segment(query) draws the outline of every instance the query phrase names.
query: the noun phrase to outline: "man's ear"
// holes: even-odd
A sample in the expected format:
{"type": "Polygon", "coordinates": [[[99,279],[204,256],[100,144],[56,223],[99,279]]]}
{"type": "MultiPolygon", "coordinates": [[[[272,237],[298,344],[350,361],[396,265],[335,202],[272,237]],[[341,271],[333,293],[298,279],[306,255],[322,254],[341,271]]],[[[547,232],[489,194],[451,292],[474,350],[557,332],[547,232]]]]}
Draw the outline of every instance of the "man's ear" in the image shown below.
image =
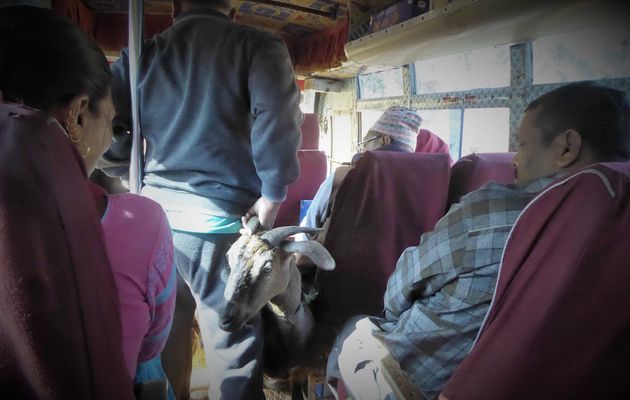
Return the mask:
{"type": "Polygon", "coordinates": [[[231,8],[228,14],[229,19],[235,22],[236,21],[236,17],[237,11],[235,8],[231,8]]]}
{"type": "Polygon", "coordinates": [[[570,166],[578,160],[582,151],[582,139],[580,133],[573,129],[568,129],[560,134],[554,139],[554,143],[556,155],[556,166],[559,168],[565,168],[570,166]]]}
{"type": "Polygon", "coordinates": [[[383,145],[387,145],[391,144],[392,138],[388,135],[382,135],[382,143],[383,145]]]}

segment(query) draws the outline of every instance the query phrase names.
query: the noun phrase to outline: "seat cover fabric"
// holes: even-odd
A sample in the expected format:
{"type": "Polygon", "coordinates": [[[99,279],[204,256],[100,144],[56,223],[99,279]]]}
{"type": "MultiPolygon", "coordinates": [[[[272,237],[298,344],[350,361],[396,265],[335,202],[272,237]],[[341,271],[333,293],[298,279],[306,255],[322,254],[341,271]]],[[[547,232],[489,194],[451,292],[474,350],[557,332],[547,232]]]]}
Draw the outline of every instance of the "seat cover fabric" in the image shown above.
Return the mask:
{"type": "Polygon", "coordinates": [[[319,150],[319,119],[318,114],[314,113],[305,113],[303,122],[301,128],[302,135],[302,139],[300,147],[300,150],[319,150]]]}
{"type": "Polygon", "coordinates": [[[417,137],[415,153],[440,153],[449,155],[449,163],[452,164],[452,160],[450,157],[450,150],[448,145],[438,136],[429,130],[427,129],[420,129],[417,137]]]}
{"type": "Polygon", "coordinates": [[[628,260],[630,251],[630,163],[611,163],[594,165],[551,185],[525,209],[516,224],[507,244],[498,279],[496,293],[477,342],[446,385],[443,394],[449,399],[522,399],[545,398],[568,399],[626,398],[630,390],[630,289],[630,271],[628,260]]]}
{"type": "Polygon", "coordinates": [[[486,183],[492,181],[507,184],[514,183],[515,175],[515,170],[512,164],[514,153],[474,153],[463,157],[452,166],[449,187],[448,209],[454,203],[458,202],[461,197],[479,188],[486,183]]]}
{"type": "Polygon", "coordinates": [[[40,112],[14,104],[0,103],[0,397],[10,399],[133,399],[132,382],[125,369],[121,347],[121,331],[116,290],[92,199],[88,191],[82,163],[57,123],[49,120],[40,112]]]}
{"type": "Polygon", "coordinates": [[[298,158],[300,166],[300,174],[296,181],[288,186],[287,196],[280,209],[274,226],[294,226],[299,225],[300,205],[300,200],[312,200],[317,192],[319,187],[326,177],[326,157],[324,151],[314,150],[298,150],[298,158]]]}
{"type": "Polygon", "coordinates": [[[383,310],[383,300],[388,278],[395,268],[396,261],[406,247],[418,245],[421,234],[432,229],[445,210],[449,169],[448,155],[389,152],[366,152],[346,177],[339,188],[331,218],[329,230],[324,244],[336,261],[336,270],[326,274],[321,284],[321,293],[330,304],[329,323],[338,328],[351,316],[359,314],[381,314],[383,310]]]}

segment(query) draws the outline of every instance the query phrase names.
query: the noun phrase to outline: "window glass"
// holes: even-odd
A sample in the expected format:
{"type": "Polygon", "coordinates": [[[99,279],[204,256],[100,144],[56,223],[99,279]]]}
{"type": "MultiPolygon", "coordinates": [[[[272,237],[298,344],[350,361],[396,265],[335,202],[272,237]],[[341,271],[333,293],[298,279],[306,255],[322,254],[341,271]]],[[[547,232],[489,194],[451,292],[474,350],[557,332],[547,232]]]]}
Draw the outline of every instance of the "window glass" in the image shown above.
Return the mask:
{"type": "Polygon", "coordinates": [[[361,99],[367,99],[389,97],[400,96],[404,95],[403,82],[403,72],[401,67],[363,75],[359,75],[359,91],[361,99]]]}
{"type": "Polygon", "coordinates": [[[484,109],[468,109],[464,110],[464,116],[462,137],[462,147],[461,154],[466,155],[475,152],[507,152],[509,148],[509,108],[488,108],[484,109]]]}
{"type": "Polygon", "coordinates": [[[372,126],[384,112],[383,110],[364,110],[366,111],[361,111],[360,115],[361,123],[361,132],[360,141],[364,137],[372,126]]]}
{"type": "Polygon", "coordinates": [[[421,127],[430,131],[439,137],[448,145],[450,145],[450,134],[452,126],[451,121],[451,110],[420,110],[419,113],[423,119],[421,127]]]}
{"type": "Polygon", "coordinates": [[[301,94],[300,108],[303,113],[314,113],[315,105],[316,91],[302,91],[301,94]]]}
{"type": "Polygon", "coordinates": [[[333,141],[332,148],[333,170],[338,164],[336,163],[346,162],[350,162],[354,153],[352,149],[352,128],[351,117],[347,115],[340,116],[333,116],[332,121],[332,127],[333,141]]]}
{"type": "Polygon", "coordinates": [[[510,56],[509,45],[480,49],[458,54],[420,61],[415,63],[415,73],[416,93],[425,94],[467,90],[479,88],[493,88],[510,86],[510,56]]]}
{"type": "Polygon", "coordinates": [[[578,81],[608,78],[626,77],[630,76],[630,31],[626,25],[614,24],[541,38],[532,42],[533,66],[533,80],[535,84],[578,81]]]}

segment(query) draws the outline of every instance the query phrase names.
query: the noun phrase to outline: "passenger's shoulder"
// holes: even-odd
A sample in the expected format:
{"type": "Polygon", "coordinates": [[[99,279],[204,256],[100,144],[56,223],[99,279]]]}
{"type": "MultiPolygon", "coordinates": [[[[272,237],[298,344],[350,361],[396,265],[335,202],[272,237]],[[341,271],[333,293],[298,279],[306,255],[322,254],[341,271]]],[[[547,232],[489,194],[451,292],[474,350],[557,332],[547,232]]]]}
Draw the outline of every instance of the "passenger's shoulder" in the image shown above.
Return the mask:
{"type": "Polygon", "coordinates": [[[252,45],[252,49],[260,51],[276,46],[284,46],[284,42],[279,35],[252,27],[241,25],[235,25],[234,29],[242,39],[252,45]]]}
{"type": "Polygon", "coordinates": [[[514,201],[518,203],[527,202],[533,198],[536,193],[529,192],[516,185],[510,184],[504,184],[496,182],[488,182],[479,188],[461,197],[460,201],[451,207],[452,210],[473,207],[477,207],[481,204],[495,203],[497,201],[506,202],[510,203],[514,201]]]}
{"type": "Polygon", "coordinates": [[[234,28],[250,36],[259,40],[282,40],[280,36],[274,33],[262,30],[254,27],[236,24],[235,23],[234,28]]]}
{"type": "Polygon", "coordinates": [[[463,202],[466,200],[477,200],[481,199],[494,197],[499,196],[509,196],[513,194],[517,193],[521,191],[515,185],[509,184],[505,184],[492,181],[486,183],[477,189],[463,196],[461,200],[463,202]]]}

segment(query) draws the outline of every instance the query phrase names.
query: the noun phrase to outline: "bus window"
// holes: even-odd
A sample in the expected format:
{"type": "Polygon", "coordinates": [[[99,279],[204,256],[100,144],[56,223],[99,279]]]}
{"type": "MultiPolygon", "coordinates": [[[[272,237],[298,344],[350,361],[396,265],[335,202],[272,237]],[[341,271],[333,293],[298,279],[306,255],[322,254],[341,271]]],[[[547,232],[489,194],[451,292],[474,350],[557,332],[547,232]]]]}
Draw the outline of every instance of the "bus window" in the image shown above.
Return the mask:
{"type": "Polygon", "coordinates": [[[378,98],[402,96],[404,95],[403,79],[403,73],[402,68],[395,68],[358,76],[359,86],[359,99],[371,99],[378,98]]]}
{"type": "Polygon", "coordinates": [[[354,153],[352,147],[352,123],[351,116],[347,115],[338,115],[332,117],[332,152],[331,156],[333,163],[331,167],[331,172],[342,163],[351,161],[351,159],[354,153]]]}
{"type": "Polygon", "coordinates": [[[479,88],[493,88],[510,86],[510,55],[509,46],[499,46],[475,50],[458,54],[421,61],[414,63],[415,71],[415,81],[416,93],[421,94],[441,93],[474,89],[479,88]]]}
{"type": "Polygon", "coordinates": [[[484,108],[482,109],[466,109],[464,113],[462,139],[461,148],[461,154],[465,155],[477,152],[507,152],[509,147],[509,108],[484,108]]]}
{"type": "Polygon", "coordinates": [[[565,82],[609,78],[627,77],[630,72],[630,32],[625,24],[615,24],[591,29],[586,29],[537,39],[532,42],[533,64],[533,78],[534,84],[565,82]]]}
{"type": "Polygon", "coordinates": [[[448,145],[451,141],[450,135],[451,127],[451,115],[452,111],[456,111],[459,112],[459,110],[421,110],[419,112],[423,119],[422,128],[430,130],[433,133],[438,136],[448,145]]]}
{"type": "Polygon", "coordinates": [[[316,91],[301,91],[301,97],[300,108],[303,113],[314,113],[315,107],[316,91]]]}
{"type": "Polygon", "coordinates": [[[378,119],[382,115],[384,111],[382,110],[365,110],[360,112],[360,128],[361,126],[360,138],[363,138],[367,133],[370,128],[378,119]]]}

